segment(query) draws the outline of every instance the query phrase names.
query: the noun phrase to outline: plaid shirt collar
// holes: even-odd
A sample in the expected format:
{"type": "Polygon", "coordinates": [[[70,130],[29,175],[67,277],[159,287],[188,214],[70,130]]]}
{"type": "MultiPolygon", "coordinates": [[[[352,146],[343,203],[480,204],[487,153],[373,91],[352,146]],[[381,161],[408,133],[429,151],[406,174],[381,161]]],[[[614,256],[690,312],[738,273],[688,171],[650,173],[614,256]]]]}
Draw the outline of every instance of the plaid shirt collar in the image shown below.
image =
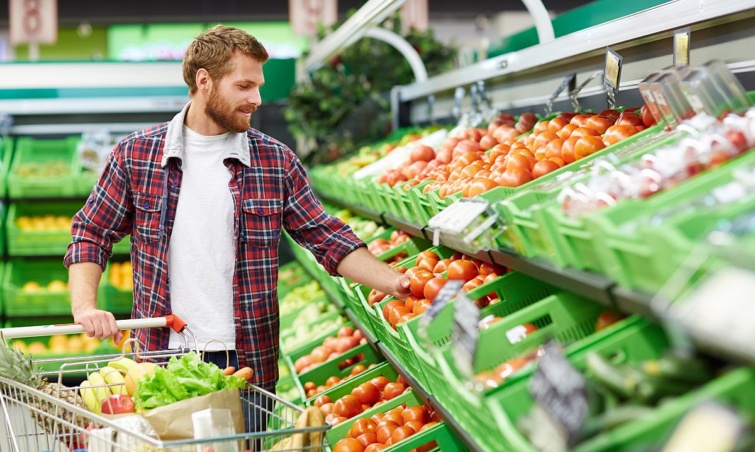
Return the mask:
{"type": "MultiPolygon", "coordinates": [[[[167,128],[165,146],[161,162],[161,166],[164,168],[168,165],[170,158],[176,158],[183,161],[184,154],[183,127],[185,123],[185,117],[191,105],[191,100],[184,107],[170,122],[167,128]]],[[[247,167],[251,166],[248,138],[246,132],[241,133],[230,133],[228,140],[228,149],[226,158],[232,158],[237,159],[247,167]]]]}

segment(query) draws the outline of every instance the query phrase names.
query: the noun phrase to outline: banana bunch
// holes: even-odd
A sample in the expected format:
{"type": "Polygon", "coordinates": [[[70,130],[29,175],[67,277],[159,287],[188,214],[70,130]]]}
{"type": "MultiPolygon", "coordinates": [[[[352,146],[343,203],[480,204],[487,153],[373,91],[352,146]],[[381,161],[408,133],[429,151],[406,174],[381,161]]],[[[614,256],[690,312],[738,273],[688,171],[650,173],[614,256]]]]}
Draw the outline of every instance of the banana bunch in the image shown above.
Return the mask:
{"type": "Polygon", "coordinates": [[[89,410],[100,415],[102,402],[107,399],[110,395],[117,394],[127,394],[124,375],[132,368],[138,364],[131,359],[126,357],[110,362],[105,366],[96,371],[89,374],[86,380],[81,383],[80,392],[86,406],[89,410]]]}

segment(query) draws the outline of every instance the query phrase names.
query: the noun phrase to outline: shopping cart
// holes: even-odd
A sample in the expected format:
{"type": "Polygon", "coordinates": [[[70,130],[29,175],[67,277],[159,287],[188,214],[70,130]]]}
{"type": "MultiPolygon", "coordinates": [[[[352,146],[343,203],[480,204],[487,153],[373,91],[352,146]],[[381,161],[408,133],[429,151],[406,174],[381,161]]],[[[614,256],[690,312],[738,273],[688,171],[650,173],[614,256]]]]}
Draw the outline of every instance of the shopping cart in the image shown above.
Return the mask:
{"type": "MultiPolygon", "coordinates": [[[[63,377],[96,371],[110,362],[127,356],[138,361],[147,360],[164,366],[171,357],[179,358],[189,350],[141,351],[138,342],[129,338],[135,351],[126,353],[41,360],[27,359],[34,365],[50,362],[59,363],[59,370],[40,373],[48,380],[42,384],[26,384],[0,376],[0,406],[3,418],[0,422],[0,451],[5,452],[127,452],[173,451],[200,452],[236,452],[268,450],[285,451],[324,451],[329,449],[324,436],[329,426],[296,428],[296,422],[305,410],[261,388],[251,385],[240,391],[242,407],[252,426],[259,420],[267,426],[265,431],[212,437],[200,439],[160,440],[139,429],[145,421],[141,416],[107,417],[88,411],[79,392],[81,386],[63,387],[63,377]],[[322,438],[308,444],[310,438],[322,438]]],[[[76,325],[52,325],[48,326],[0,329],[0,340],[67,334],[83,333],[83,327],[76,325]]],[[[183,334],[187,331],[184,323],[174,315],[162,318],[117,321],[119,329],[126,330],[138,328],[169,327],[183,334]]]]}

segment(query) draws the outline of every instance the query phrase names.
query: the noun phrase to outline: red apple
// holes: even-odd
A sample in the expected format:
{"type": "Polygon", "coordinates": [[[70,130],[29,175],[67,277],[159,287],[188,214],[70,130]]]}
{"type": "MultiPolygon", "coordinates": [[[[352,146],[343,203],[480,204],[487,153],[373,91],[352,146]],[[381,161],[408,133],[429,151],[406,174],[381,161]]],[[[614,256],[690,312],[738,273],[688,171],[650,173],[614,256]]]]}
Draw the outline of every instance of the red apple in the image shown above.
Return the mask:
{"type": "Polygon", "coordinates": [[[123,394],[115,394],[102,401],[101,410],[102,413],[112,415],[126,413],[131,413],[135,412],[134,402],[130,396],[123,394]]]}

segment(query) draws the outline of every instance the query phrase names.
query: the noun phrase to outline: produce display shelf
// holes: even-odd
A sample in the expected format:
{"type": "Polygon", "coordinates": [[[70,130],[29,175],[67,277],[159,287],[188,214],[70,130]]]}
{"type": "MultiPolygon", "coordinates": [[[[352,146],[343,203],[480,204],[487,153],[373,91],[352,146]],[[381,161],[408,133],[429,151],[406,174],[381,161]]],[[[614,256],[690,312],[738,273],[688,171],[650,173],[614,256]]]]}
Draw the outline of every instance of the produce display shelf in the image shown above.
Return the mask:
{"type": "Polygon", "coordinates": [[[389,225],[393,226],[402,230],[407,233],[416,237],[424,238],[429,240],[433,239],[427,235],[424,230],[424,226],[423,226],[418,223],[410,222],[404,219],[398,218],[391,214],[383,214],[384,222],[389,225]]]}
{"type": "Polygon", "coordinates": [[[356,326],[362,331],[362,333],[369,343],[374,346],[376,345],[378,341],[376,337],[366,328],[364,328],[361,324],[359,320],[350,309],[345,309],[344,311],[348,319],[356,326]]]}
{"type": "Polygon", "coordinates": [[[559,268],[539,258],[527,258],[506,250],[500,249],[498,250],[490,250],[489,252],[495,264],[502,265],[534,277],[573,293],[580,295],[610,308],[615,308],[615,303],[611,291],[614,286],[614,282],[606,277],[588,272],[565,268],[559,268]]]}
{"type": "Polygon", "coordinates": [[[387,224],[383,218],[383,214],[370,209],[326,196],[316,192],[316,196],[327,203],[340,206],[349,210],[362,217],[376,222],[380,224],[387,224]]]}
{"type": "Polygon", "coordinates": [[[469,433],[459,425],[451,414],[431,395],[425,393],[421,386],[402,366],[393,354],[387,348],[384,343],[378,343],[378,350],[382,355],[410,385],[415,393],[426,403],[432,406],[440,413],[441,417],[465,446],[467,450],[476,452],[478,451],[482,452],[483,450],[469,434],[469,433]]]}

